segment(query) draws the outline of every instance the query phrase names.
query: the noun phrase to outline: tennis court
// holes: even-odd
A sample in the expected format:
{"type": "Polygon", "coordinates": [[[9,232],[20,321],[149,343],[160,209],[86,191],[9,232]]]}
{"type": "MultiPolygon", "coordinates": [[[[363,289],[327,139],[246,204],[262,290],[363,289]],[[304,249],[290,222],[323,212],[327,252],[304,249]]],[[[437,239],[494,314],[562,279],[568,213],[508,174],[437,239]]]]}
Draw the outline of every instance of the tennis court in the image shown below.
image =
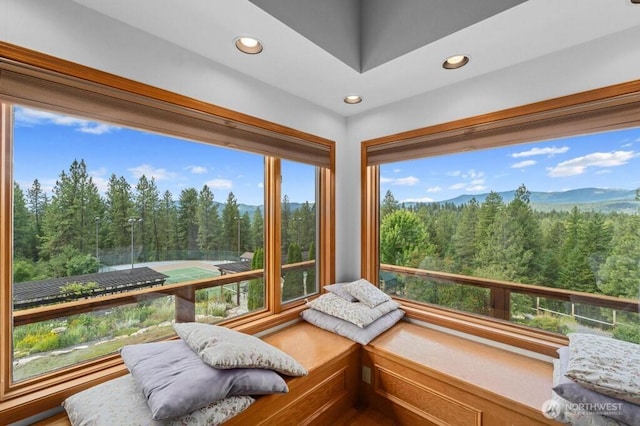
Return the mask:
{"type": "Polygon", "coordinates": [[[177,283],[182,282],[195,280],[214,277],[220,275],[213,271],[201,268],[195,267],[188,267],[186,268],[180,268],[172,270],[162,272],[170,277],[164,282],[167,284],[177,283]]]}

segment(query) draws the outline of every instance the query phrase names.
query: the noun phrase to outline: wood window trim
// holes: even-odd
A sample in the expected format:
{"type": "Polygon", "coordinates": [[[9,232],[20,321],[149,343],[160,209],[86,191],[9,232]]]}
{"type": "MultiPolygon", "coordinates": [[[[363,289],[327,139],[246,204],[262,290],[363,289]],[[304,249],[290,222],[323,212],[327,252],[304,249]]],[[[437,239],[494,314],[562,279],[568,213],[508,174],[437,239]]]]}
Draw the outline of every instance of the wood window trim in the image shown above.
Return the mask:
{"type": "MultiPolygon", "coordinates": [[[[419,156],[433,156],[496,146],[501,146],[580,134],[640,126],[640,80],[628,82],[486,114],[395,134],[365,141],[361,145],[361,275],[373,283],[379,282],[379,207],[380,203],[379,176],[379,165],[383,163],[413,159],[419,156]]],[[[408,317],[550,356],[557,356],[555,352],[559,346],[568,343],[564,337],[485,317],[476,316],[416,302],[401,301],[406,304],[408,317]]]]}
{"type": "MultiPolygon", "coordinates": [[[[191,98],[6,43],[0,41],[0,76],[10,67],[55,73],[54,79],[61,78],[68,82],[72,80],[84,89],[103,94],[117,91],[119,96],[125,99],[130,96],[146,104],[162,108],[166,111],[183,112],[187,118],[205,119],[213,126],[221,130],[223,137],[227,128],[229,137],[252,135],[258,143],[243,146],[243,138],[234,147],[264,154],[269,165],[265,169],[265,185],[269,191],[279,186],[279,159],[273,156],[283,153],[282,146],[291,147],[290,155],[284,152],[283,158],[319,166],[321,177],[319,203],[323,213],[318,216],[319,228],[323,230],[322,238],[318,238],[317,275],[320,286],[335,281],[335,143],[330,140],[210,104],[191,98]],[[261,142],[269,146],[265,149],[260,146],[261,142]]],[[[115,355],[102,358],[11,385],[11,352],[12,321],[4,321],[12,316],[10,285],[11,281],[12,236],[11,214],[3,215],[0,224],[0,345],[0,416],[10,423],[58,406],[69,395],[126,373],[121,360],[115,355]]],[[[304,306],[302,302],[281,305],[278,285],[265,294],[266,310],[231,320],[224,325],[252,335],[298,319],[304,306]]],[[[3,126],[0,130],[0,207],[11,210],[13,185],[12,178],[12,146],[11,109],[9,104],[0,102],[3,126]]],[[[270,201],[270,226],[280,226],[278,193],[275,201],[270,201]]],[[[265,264],[265,277],[280,277],[280,262],[274,265],[265,264]]],[[[0,96],[9,101],[16,101],[12,94],[1,95],[6,86],[0,85],[0,96]]],[[[36,101],[27,101],[27,105],[51,108],[36,101]]],[[[227,146],[232,144],[211,140],[213,144],[227,146]]],[[[279,249],[275,239],[268,244],[279,249]]],[[[270,238],[279,237],[280,232],[275,232],[270,238]]],[[[64,107],[54,109],[65,113],[64,107]]]]}

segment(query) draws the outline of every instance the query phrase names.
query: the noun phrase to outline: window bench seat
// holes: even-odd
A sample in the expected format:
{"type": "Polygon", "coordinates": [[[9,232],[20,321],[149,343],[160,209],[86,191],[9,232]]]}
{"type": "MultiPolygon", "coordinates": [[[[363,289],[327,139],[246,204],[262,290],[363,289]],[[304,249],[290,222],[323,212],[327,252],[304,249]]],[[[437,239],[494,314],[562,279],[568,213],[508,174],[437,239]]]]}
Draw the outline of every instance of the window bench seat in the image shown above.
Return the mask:
{"type": "MultiPolygon", "coordinates": [[[[263,337],[265,341],[287,352],[308,369],[309,376],[286,379],[290,393],[258,397],[255,403],[244,412],[228,421],[224,426],[259,425],[275,424],[280,425],[317,424],[350,425],[359,402],[380,412],[396,425],[440,425],[463,426],[560,425],[542,416],[541,409],[543,403],[550,398],[552,379],[552,365],[548,362],[402,321],[367,345],[363,346],[302,321],[263,337]]],[[[62,426],[70,425],[64,412],[38,424],[62,426]]]]}
{"type": "Polygon", "coordinates": [[[369,383],[362,382],[361,398],[368,405],[377,409],[400,424],[457,425],[463,426],[559,425],[559,423],[545,418],[540,411],[543,403],[551,398],[553,367],[550,363],[506,350],[462,338],[402,321],[364,347],[362,360],[364,377],[369,383]]]}
{"type": "MultiPolygon", "coordinates": [[[[302,321],[263,337],[263,340],[281,349],[295,358],[308,370],[309,375],[301,377],[286,377],[289,393],[263,396],[257,398],[255,403],[246,410],[230,420],[225,425],[263,425],[272,424],[279,425],[322,424],[335,423],[335,419],[344,418],[346,413],[356,413],[353,408],[357,405],[360,379],[360,345],[345,338],[302,321]]],[[[64,412],[36,424],[62,426],[71,425],[64,412]]]]}

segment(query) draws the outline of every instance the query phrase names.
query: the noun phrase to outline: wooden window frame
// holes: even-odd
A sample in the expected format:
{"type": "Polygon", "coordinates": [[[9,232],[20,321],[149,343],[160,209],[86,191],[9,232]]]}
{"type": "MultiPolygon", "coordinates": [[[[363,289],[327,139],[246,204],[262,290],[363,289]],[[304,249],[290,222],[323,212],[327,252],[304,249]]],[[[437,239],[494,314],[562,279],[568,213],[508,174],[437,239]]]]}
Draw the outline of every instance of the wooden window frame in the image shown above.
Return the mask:
{"type": "Polygon", "coordinates": [[[13,422],[59,406],[64,399],[72,394],[126,373],[126,369],[118,355],[111,355],[53,372],[15,384],[11,382],[12,344],[11,340],[13,323],[28,322],[95,309],[100,306],[114,306],[159,292],[163,294],[184,294],[188,300],[198,289],[240,279],[251,272],[195,282],[134,291],[126,295],[115,295],[57,305],[52,313],[46,307],[30,309],[26,314],[13,314],[11,305],[12,219],[12,193],[13,189],[11,103],[18,103],[64,113],[75,113],[89,118],[154,131],[261,154],[265,156],[265,284],[265,308],[258,312],[228,320],[225,325],[240,331],[253,334],[297,319],[304,306],[301,301],[285,304],[280,303],[280,277],[282,269],[304,267],[304,263],[293,265],[280,265],[280,157],[319,166],[319,184],[317,197],[319,234],[317,238],[317,278],[320,287],[335,281],[335,143],[330,140],[144,84],[0,41],[0,103],[1,108],[0,151],[0,288],[0,415],[4,421],[13,422]],[[22,90],[21,82],[23,77],[26,81],[44,77],[43,88],[56,93],[58,83],[69,85],[60,92],[60,105],[39,100],[37,90],[22,90]],[[112,97],[114,103],[104,116],[85,99],[110,101],[107,97],[112,97]],[[127,103],[134,103],[144,119],[142,123],[136,121],[135,110],[127,110],[124,115],[113,115],[114,105],[127,109],[127,103]],[[153,117],[154,112],[178,118],[168,125],[153,117]],[[79,94],[83,99],[81,107],[73,107],[73,97],[79,94]]]}
{"type": "MultiPolygon", "coordinates": [[[[380,261],[379,248],[380,164],[501,146],[640,126],[640,80],[628,82],[522,106],[364,141],[361,145],[361,275],[373,283],[379,282],[380,261]]],[[[413,301],[401,300],[407,310],[408,317],[550,356],[557,356],[556,349],[568,342],[566,337],[513,324],[499,319],[508,316],[510,284],[488,281],[484,286],[491,289],[491,307],[495,318],[464,313],[413,301]]],[[[602,305],[627,306],[627,310],[640,309],[638,300],[620,299],[616,302],[602,296],[602,305]]],[[[574,292],[567,291],[548,296],[568,300],[582,297],[574,292]]]]}

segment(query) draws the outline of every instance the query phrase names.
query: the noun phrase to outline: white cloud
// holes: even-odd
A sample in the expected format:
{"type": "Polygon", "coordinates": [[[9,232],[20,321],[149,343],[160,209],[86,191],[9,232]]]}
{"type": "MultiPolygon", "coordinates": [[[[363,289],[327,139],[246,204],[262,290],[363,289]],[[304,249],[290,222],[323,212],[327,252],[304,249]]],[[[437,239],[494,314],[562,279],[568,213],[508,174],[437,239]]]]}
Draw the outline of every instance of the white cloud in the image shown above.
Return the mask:
{"type": "Polygon", "coordinates": [[[113,131],[119,130],[119,127],[111,125],[53,113],[45,111],[35,110],[27,108],[19,107],[16,108],[14,117],[17,125],[30,127],[38,125],[43,125],[52,124],[61,126],[74,127],[76,131],[89,134],[98,135],[109,133],[113,131]]]}
{"type": "Polygon", "coordinates": [[[155,168],[148,164],[141,164],[141,165],[128,169],[134,177],[138,179],[144,175],[149,179],[153,178],[157,181],[173,179],[177,177],[177,173],[170,172],[163,168],[155,168]]]}
{"type": "Polygon", "coordinates": [[[425,202],[433,202],[434,200],[428,197],[424,197],[420,198],[408,198],[401,201],[404,202],[414,202],[418,203],[425,202]]]}
{"type": "Polygon", "coordinates": [[[451,171],[446,173],[447,177],[448,176],[456,177],[461,176],[462,172],[459,170],[455,170],[457,171],[451,171]]]}
{"type": "Polygon", "coordinates": [[[532,166],[538,163],[534,160],[526,160],[524,161],[518,162],[513,164],[511,167],[512,168],[524,168],[532,166]]]}
{"type": "Polygon", "coordinates": [[[430,187],[426,189],[426,192],[438,192],[442,191],[442,188],[438,186],[434,186],[436,187],[430,187]]]}
{"type": "Polygon", "coordinates": [[[210,188],[215,189],[230,189],[234,186],[232,181],[228,179],[217,178],[207,181],[206,183],[210,188]]]}
{"type": "Polygon", "coordinates": [[[584,173],[588,167],[614,167],[626,164],[634,155],[634,151],[613,151],[615,152],[604,153],[598,152],[589,154],[585,156],[579,157],[559,163],[554,167],[548,169],[548,176],[553,177],[563,177],[577,175],[584,173]]]}
{"type": "Polygon", "coordinates": [[[608,174],[612,173],[612,170],[608,169],[603,169],[595,172],[597,175],[601,175],[608,174]]]}
{"type": "Polygon", "coordinates": [[[458,184],[454,184],[448,187],[448,189],[451,189],[456,190],[465,188],[468,185],[465,183],[456,183],[458,184]]]}
{"type": "Polygon", "coordinates": [[[623,148],[628,148],[633,146],[633,143],[627,143],[620,146],[623,148]]]}
{"type": "Polygon", "coordinates": [[[413,176],[410,176],[402,178],[387,178],[381,177],[380,182],[385,184],[401,186],[413,186],[419,183],[419,179],[413,176]]]}
{"type": "Polygon", "coordinates": [[[91,178],[93,182],[101,193],[106,193],[108,186],[108,179],[105,178],[107,172],[106,168],[103,167],[96,170],[90,171],[88,173],[91,178]]]}
{"type": "Polygon", "coordinates": [[[184,168],[185,170],[189,170],[192,174],[206,174],[208,171],[207,167],[194,165],[189,165],[184,168]]]}
{"type": "Polygon", "coordinates": [[[535,147],[527,151],[524,151],[511,154],[512,157],[515,158],[527,157],[539,155],[547,155],[552,156],[558,154],[566,153],[569,149],[569,147],[565,146],[563,147],[551,147],[541,148],[535,147]]]}
{"type": "Polygon", "coordinates": [[[257,185],[258,188],[264,188],[264,184],[263,182],[259,182],[257,185]]]}
{"type": "Polygon", "coordinates": [[[400,173],[401,171],[401,169],[397,168],[392,171],[395,173],[400,173]]]}
{"type": "Polygon", "coordinates": [[[488,189],[489,188],[483,185],[474,185],[472,186],[466,187],[466,190],[469,191],[475,192],[484,191],[488,189]]]}

